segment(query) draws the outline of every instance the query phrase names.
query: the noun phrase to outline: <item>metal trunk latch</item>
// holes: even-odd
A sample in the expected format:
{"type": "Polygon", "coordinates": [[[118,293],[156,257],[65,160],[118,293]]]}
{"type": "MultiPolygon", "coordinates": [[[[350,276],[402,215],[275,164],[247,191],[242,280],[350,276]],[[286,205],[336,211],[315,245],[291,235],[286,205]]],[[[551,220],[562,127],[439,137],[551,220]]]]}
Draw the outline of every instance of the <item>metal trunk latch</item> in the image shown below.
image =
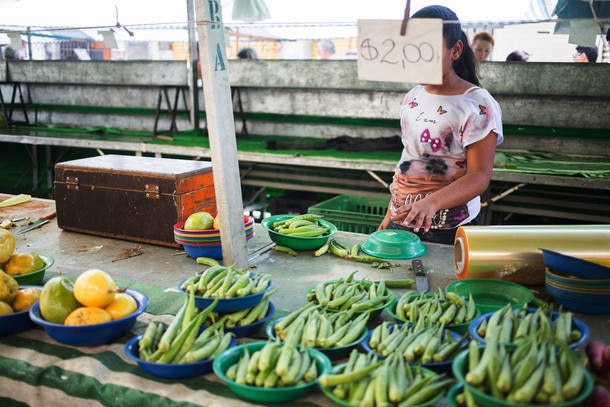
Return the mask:
{"type": "Polygon", "coordinates": [[[79,180],[78,177],[72,176],[66,176],[65,185],[66,183],[66,189],[69,190],[78,190],[79,188],[79,183],[78,185],[79,180]]]}
{"type": "Polygon", "coordinates": [[[159,185],[147,184],[145,186],[145,192],[146,198],[155,199],[159,199],[159,185]]]}

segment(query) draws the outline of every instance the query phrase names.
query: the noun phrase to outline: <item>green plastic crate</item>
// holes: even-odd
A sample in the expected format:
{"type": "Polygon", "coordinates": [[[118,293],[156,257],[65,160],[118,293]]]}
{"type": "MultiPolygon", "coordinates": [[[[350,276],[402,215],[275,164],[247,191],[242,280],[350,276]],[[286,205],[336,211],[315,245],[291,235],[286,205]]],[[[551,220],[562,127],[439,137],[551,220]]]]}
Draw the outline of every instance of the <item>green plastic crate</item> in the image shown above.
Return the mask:
{"type": "Polygon", "coordinates": [[[389,198],[370,197],[366,197],[351,195],[340,195],[315,205],[308,208],[308,213],[320,215],[326,220],[334,224],[339,230],[356,233],[369,234],[377,230],[387,211],[389,198]]]}

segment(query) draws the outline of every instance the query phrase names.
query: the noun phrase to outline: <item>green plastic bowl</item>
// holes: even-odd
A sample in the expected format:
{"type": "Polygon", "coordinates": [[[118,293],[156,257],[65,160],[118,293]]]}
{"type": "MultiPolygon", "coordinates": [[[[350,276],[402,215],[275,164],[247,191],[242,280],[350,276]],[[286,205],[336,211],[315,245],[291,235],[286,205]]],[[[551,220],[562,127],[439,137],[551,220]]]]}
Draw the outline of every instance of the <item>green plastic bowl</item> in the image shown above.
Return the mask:
{"type": "Polygon", "coordinates": [[[409,259],[419,257],[426,253],[427,249],[416,234],[409,231],[390,229],[376,231],[370,234],[368,238],[361,246],[362,251],[369,255],[387,259],[409,259]]]}
{"type": "Polygon", "coordinates": [[[529,289],[521,285],[508,281],[493,279],[473,279],[455,280],[446,286],[446,292],[454,292],[464,298],[468,299],[471,292],[477,309],[483,314],[499,310],[504,307],[507,303],[511,303],[513,308],[521,308],[533,300],[534,296],[529,289]]]}
{"type": "MultiPolygon", "coordinates": [[[[494,397],[465,382],[465,376],[467,372],[468,362],[468,350],[465,350],[453,359],[452,369],[454,376],[471,394],[476,404],[480,406],[491,407],[569,407],[583,406],[593,390],[594,382],[590,373],[585,369],[585,379],[581,393],[573,399],[559,403],[553,404],[534,404],[507,402],[509,401],[494,397]]],[[[484,347],[479,348],[483,351],[484,347]]]]}
{"type": "MultiPolygon", "coordinates": [[[[279,388],[265,388],[242,384],[237,383],[226,376],[226,372],[230,366],[236,363],[244,352],[246,348],[251,354],[260,349],[268,342],[263,341],[261,342],[253,342],[233,347],[225,351],[215,358],[213,364],[213,370],[216,375],[227,384],[230,390],[240,397],[252,401],[265,404],[270,403],[274,403],[289,402],[305,396],[317,386],[318,382],[317,378],[310,382],[297,385],[279,388]]],[[[328,357],[316,350],[308,347],[307,349],[311,357],[316,360],[319,376],[331,370],[331,363],[328,357]]]]}
{"type": "MultiPolygon", "coordinates": [[[[461,324],[457,324],[447,325],[446,328],[451,331],[460,334],[464,334],[469,331],[470,324],[480,316],[481,312],[476,308],[475,317],[471,320],[461,324]]],[[[396,312],[396,307],[398,302],[400,298],[394,298],[392,302],[386,307],[386,311],[395,321],[400,323],[409,322],[414,322],[412,321],[408,321],[398,316],[396,312]]],[[[432,294],[424,294],[424,295],[432,297],[432,294]]],[[[413,295],[422,295],[420,294],[410,294],[413,295]]]]}
{"type": "Polygon", "coordinates": [[[54,264],[54,260],[52,257],[40,254],[39,255],[44,263],[43,267],[35,271],[25,274],[17,275],[13,276],[19,285],[37,285],[41,284],[45,275],[47,269],[48,269],[54,264]]]}
{"type": "Polygon", "coordinates": [[[276,222],[292,218],[297,215],[273,215],[262,220],[261,224],[267,231],[271,240],[278,245],[287,247],[296,250],[317,250],[325,244],[337,233],[337,227],[333,224],[323,219],[318,219],[321,225],[329,227],[329,231],[326,235],[317,237],[307,237],[293,236],[276,232],[272,227],[273,223],[276,222]]]}

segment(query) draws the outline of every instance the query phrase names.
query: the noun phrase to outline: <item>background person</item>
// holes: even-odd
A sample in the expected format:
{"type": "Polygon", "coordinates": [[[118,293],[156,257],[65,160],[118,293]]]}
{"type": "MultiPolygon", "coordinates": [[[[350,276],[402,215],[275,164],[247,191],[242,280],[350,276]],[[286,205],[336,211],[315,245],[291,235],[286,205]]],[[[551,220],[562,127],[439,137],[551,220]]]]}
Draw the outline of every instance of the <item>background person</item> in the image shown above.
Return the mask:
{"type": "Polygon", "coordinates": [[[244,47],[246,48],[242,48],[237,54],[238,59],[251,59],[255,60],[259,58],[256,52],[253,48],[249,47],[244,47]]]}
{"type": "Polygon", "coordinates": [[[595,63],[597,59],[598,55],[598,49],[595,47],[587,47],[578,45],[576,48],[575,52],[573,56],[573,61],[580,63],[595,63]]]}
{"type": "Polygon", "coordinates": [[[485,61],[489,60],[493,51],[495,44],[494,37],[490,33],[486,32],[478,32],[473,36],[472,43],[472,49],[474,53],[475,57],[478,61],[485,61]]]}
{"type": "Polygon", "coordinates": [[[333,41],[329,39],[323,39],[318,42],[317,47],[319,58],[326,60],[330,59],[334,59],[335,51],[335,45],[333,41]]]}
{"type": "Polygon", "coordinates": [[[515,50],[507,55],[506,60],[507,62],[514,61],[519,61],[526,62],[530,60],[530,54],[527,52],[523,50],[515,50]]]}
{"type": "Polygon", "coordinates": [[[390,186],[391,199],[385,216],[378,229],[401,229],[417,233],[422,240],[445,244],[454,244],[456,227],[467,224],[476,224],[481,208],[480,196],[488,187],[492,174],[496,145],[502,142],[503,138],[500,106],[487,90],[480,87],[476,69],[477,65],[465,34],[455,13],[445,6],[427,6],[416,13],[411,18],[438,18],[452,23],[443,23],[442,81],[440,85],[420,84],[413,87],[405,96],[401,105],[400,120],[403,149],[390,186]]]}

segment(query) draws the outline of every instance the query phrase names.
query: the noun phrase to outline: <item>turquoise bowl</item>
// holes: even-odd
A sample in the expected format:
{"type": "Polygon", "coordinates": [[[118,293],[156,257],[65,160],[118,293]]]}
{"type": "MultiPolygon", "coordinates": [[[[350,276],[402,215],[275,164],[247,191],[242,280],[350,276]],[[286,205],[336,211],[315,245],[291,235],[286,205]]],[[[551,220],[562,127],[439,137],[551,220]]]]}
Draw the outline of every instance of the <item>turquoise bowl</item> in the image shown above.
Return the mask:
{"type": "Polygon", "coordinates": [[[337,227],[333,224],[323,219],[318,220],[319,224],[328,227],[329,231],[324,236],[311,237],[293,236],[277,232],[272,228],[273,223],[290,219],[297,215],[273,215],[262,220],[261,224],[267,231],[271,240],[278,245],[290,248],[294,250],[312,251],[318,249],[328,242],[337,233],[337,227]]]}
{"type": "Polygon", "coordinates": [[[416,234],[409,231],[390,229],[376,231],[370,234],[368,238],[361,246],[361,250],[365,253],[372,256],[387,259],[409,259],[419,257],[426,253],[427,248],[416,234]]]}

